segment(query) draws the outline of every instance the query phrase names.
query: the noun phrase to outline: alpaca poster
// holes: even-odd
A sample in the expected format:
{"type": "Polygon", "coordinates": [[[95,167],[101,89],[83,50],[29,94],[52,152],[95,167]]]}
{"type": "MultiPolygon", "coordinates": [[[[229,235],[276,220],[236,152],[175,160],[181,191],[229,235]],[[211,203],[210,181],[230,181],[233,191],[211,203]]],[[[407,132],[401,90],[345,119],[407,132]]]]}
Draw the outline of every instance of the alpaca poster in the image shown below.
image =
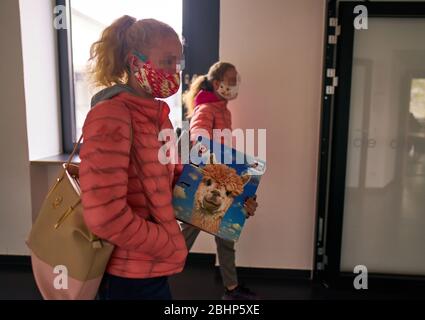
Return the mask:
{"type": "Polygon", "coordinates": [[[192,162],[184,166],[183,172],[175,186],[173,199],[174,211],[178,220],[193,225],[206,232],[228,240],[237,241],[239,238],[246,219],[247,214],[243,206],[246,199],[255,195],[261,176],[265,170],[265,162],[239,152],[226,146],[215,143],[204,138],[195,145],[191,152],[199,155],[198,164],[192,162]]]}

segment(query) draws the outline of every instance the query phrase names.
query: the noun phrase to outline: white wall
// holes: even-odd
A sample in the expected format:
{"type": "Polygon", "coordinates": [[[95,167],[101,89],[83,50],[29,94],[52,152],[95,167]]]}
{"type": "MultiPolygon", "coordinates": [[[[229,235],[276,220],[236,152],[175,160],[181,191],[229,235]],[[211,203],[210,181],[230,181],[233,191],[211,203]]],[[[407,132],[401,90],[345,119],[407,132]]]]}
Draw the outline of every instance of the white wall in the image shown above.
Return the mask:
{"type": "MultiPolygon", "coordinates": [[[[237,247],[237,262],[239,266],[297,269],[312,269],[313,257],[317,171],[321,98],[321,89],[325,11],[325,1],[319,0],[222,0],[221,5],[220,42],[220,59],[234,63],[242,75],[242,83],[238,99],[229,105],[233,115],[233,128],[267,128],[267,171],[261,183],[258,195],[259,206],[256,217],[248,221],[237,247]]],[[[215,252],[215,245],[211,236],[203,235],[194,246],[194,252],[215,252]]]]}
{"type": "Polygon", "coordinates": [[[0,136],[2,155],[0,162],[1,171],[0,190],[0,254],[24,255],[29,254],[25,242],[32,223],[32,217],[39,209],[48,187],[49,167],[30,166],[30,160],[61,153],[61,144],[57,62],[56,31],[53,27],[53,0],[1,0],[0,5],[0,20],[2,25],[0,32],[1,49],[0,74],[5,75],[0,81],[0,94],[2,98],[2,105],[0,109],[0,136]]]}
{"type": "Polygon", "coordinates": [[[30,175],[26,121],[25,100],[22,53],[20,30],[19,2],[15,0],[0,0],[0,38],[1,48],[0,71],[0,94],[1,98],[0,117],[0,146],[1,150],[0,167],[0,254],[27,254],[24,241],[31,224],[31,204],[30,175]]]}

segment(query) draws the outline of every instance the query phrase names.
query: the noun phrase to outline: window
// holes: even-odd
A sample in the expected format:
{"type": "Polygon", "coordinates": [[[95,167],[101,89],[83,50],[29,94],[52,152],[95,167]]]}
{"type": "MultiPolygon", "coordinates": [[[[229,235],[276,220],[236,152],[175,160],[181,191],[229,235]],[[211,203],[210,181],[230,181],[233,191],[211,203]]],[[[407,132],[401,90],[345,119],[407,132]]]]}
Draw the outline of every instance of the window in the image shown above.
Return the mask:
{"type": "Polygon", "coordinates": [[[425,79],[421,78],[415,78],[411,80],[410,104],[410,112],[415,119],[420,123],[425,125],[425,79]]]}
{"type": "MultiPolygon", "coordinates": [[[[73,102],[72,110],[69,114],[68,123],[70,120],[72,142],[67,144],[72,145],[78,138],[81,134],[82,128],[87,114],[90,109],[90,102],[91,98],[99,89],[92,86],[87,76],[87,64],[90,54],[90,45],[99,39],[102,31],[115,20],[123,15],[129,15],[138,19],[153,18],[163,21],[173,27],[180,36],[182,33],[182,0],[125,0],[115,1],[93,0],[69,0],[70,12],[70,43],[69,56],[68,60],[72,63],[72,76],[70,80],[74,95],[71,99],[73,102]]],[[[169,98],[163,99],[170,105],[170,118],[174,127],[181,126],[182,114],[181,88],[178,93],[169,98]]],[[[64,147],[65,151],[70,152],[69,148],[64,147]]]]}

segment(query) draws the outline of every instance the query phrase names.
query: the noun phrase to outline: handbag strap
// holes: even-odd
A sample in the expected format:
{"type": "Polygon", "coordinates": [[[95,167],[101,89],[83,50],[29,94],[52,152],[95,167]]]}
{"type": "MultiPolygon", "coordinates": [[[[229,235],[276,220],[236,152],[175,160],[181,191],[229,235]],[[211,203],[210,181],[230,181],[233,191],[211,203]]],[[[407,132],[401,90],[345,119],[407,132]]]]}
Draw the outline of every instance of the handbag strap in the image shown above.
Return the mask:
{"type": "Polygon", "coordinates": [[[73,158],[78,148],[78,147],[80,144],[83,137],[83,134],[81,134],[78,140],[74,146],[72,153],[71,153],[69,158],[66,164],[66,167],[64,168],[68,168],[68,167],[72,161],[73,158]]]}

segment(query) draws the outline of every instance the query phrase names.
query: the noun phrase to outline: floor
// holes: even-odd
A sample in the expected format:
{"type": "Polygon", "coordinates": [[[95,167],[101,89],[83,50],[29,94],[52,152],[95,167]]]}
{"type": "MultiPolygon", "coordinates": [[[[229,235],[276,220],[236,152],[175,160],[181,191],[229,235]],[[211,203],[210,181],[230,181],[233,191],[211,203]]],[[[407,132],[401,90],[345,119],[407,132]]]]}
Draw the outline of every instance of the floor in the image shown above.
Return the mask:
{"type": "MultiPolygon", "coordinates": [[[[351,290],[335,290],[329,289],[320,284],[313,283],[306,279],[285,279],[257,278],[251,276],[241,280],[252,290],[256,292],[265,300],[285,300],[350,299],[425,299],[425,293],[405,291],[383,292],[368,290],[357,291],[351,290]]],[[[220,299],[222,294],[222,288],[219,274],[212,264],[208,263],[192,262],[190,260],[184,272],[176,276],[171,277],[170,282],[174,298],[177,300],[213,300],[220,299]]],[[[26,266],[0,266],[0,300],[35,300],[42,299],[37,289],[30,269],[26,266]]]]}

